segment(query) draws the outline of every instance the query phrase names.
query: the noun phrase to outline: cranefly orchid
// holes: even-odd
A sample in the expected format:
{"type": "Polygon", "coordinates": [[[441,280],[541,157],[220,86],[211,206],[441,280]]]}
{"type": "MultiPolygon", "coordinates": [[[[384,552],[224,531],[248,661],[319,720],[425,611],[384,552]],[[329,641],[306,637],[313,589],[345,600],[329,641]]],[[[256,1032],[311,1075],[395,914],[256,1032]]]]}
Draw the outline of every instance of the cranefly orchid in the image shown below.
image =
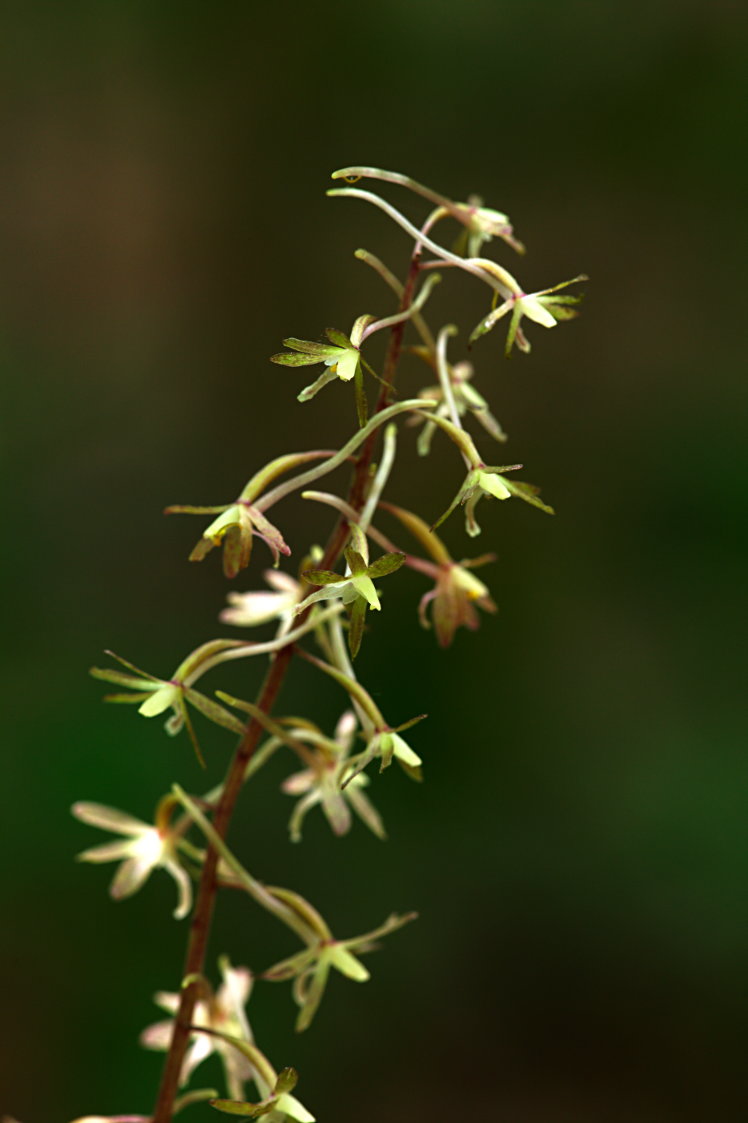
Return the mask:
{"type": "MultiPolygon", "coordinates": [[[[294,1094],[298,1075],[291,1066],[276,1071],[255,1041],[244,1010],[253,985],[291,981],[299,1031],[325,1018],[322,1002],[334,972],[361,983],[370,977],[361,957],[416,916],[399,913],[361,936],[339,940],[332,932],[346,929],[346,901],[338,902],[334,927],[303,894],[262,880],[263,849],[258,838],[249,868],[226,840],[244,787],[272,801],[276,782],[262,789],[268,760],[287,762],[281,792],[296,799],[289,824],[291,839],[298,844],[312,808],[304,845],[325,820],[336,836],[345,836],[356,814],[379,840],[386,838],[381,816],[368,795],[388,770],[394,760],[411,780],[428,774],[430,750],[420,728],[403,737],[425,714],[390,725],[385,682],[369,690],[352,664],[365,638],[375,652],[381,616],[390,621],[402,602],[390,594],[407,568],[428,582],[412,606],[423,627],[432,628],[440,647],[466,642],[458,631],[478,627],[479,613],[496,613],[494,598],[474,569],[496,558],[491,554],[457,561],[463,551],[434,532],[458,506],[464,507],[468,536],[480,533],[475,513],[479,500],[516,498],[552,514],[535,485],[517,480],[518,463],[500,466],[476,444],[507,441],[491,404],[500,350],[481,342],[504,317],[510,322],[505,350],[529,351],[523,320],[549,328],[576,315],[578,298],[561,292],[571,281],[529,293],[504,263],[484,255],[492,247],[524,254],[507,214],[472,195],[457,200],[402,174],[362,165],[337,170],[330,196],[366,202],[387,215],[410,244],[409,264],[402,279],[368,249],[354,254],[383,281],[381,314],[361,313],[348,332],[329,327],[317,341],[288,336],[271,361],[289,371],[274,381],[279,391],[306,403],[333,382],[329,395],[350,396],[352,430],[333,447],[283,453],[266,464],[248,466],[248,481],[227,503],[168,506],[167,512],[211,516],[188,557],[199,562],[219,548],[228,580],[255,564],[255,538],[269,549],[275,568],[264,572],[265,590],[253,568],[243,589],[230,589],[220,624],[253,632],[201,642],[163,678],[113,655],[120,667],[93,668],[94,676],[120,688],[108,701],[135,704],[141,717],[165,716],[169,735],[186,728],[201,762],[204,756],[192,725],[195,711],[235,743],[223,780],[202,795],[176,782],[158,801],[153,823],[87,800],[72,809],[79,821],[118,836],[78,855],[85,862],[118,862],[110,892],[115,899],[131,898],[155,871],[164,870],[177,885],[176,916],[189,922],[187,959],[155,1001],[170,1017],[142,1031],[141,1045],[166,1055],[154,1106],[143,1114],[83,1117],[75,1123],[164,1123],[198,1103],[228,1115],[314,1123],[314,1115],[294,1094]],[[295,951],[281,950],[273,966],[233,967],[226,954],[219,959],[220,983],[215,989],[206,975],[206,950],[217,894],[226,890],[241,894],[242,924],[225,936],[231,956],[244,963],[255,945],[248,935],[254,910],[262,909],[297,942],[295,951]],[[459,459],[448,491],[431,496],[427,515],[402,506],[398,474],[398,444],[416,428],[422,457],[438,445],[459,459]],[[468,340],[479,344],[470,355],[456,353],[456,326],[430,323],[433,287],[444,273],[488,288],[489,308],[468,340]],[[254,702],[219,689],[225,664],[248,659],[267,661],[264,682],[254,702]],[[310,714],[283,713],[280,696],[290,666],[312,677],[310,714]],[[311,541],[295,524],[292,497],[317,504],[318,523],[311,541]],[[361,182],[405,191],[424,212],[413,217],[361,182]],[[221,1061],[221,1088],[194,1086],[195,1071],[213,1054],[221,1061]],[[317,711],[343,690],[345,711],[331,736],[317,711]],[[301,367],[317,368],[315,380],[299,392],[290,375],[301,367]],[[376,336],[388,339],[383,362],[370,342],[376,336]],[[434,385],[422,387],[423,362],[431,369],[434,385]],[[280,560],[293,556],[292,569],[279,569],[280,560]]],[[[151,723],[137,723],[133,752],[154,751],[151,723]]],[[[350,1004],[345,988],[332,987],[331,1003],[350,1004]]],[[[423,708],[429,692],[420,686],[409,714],[423,708]]],[[[446,530],[459,541],[456,520],[446,530]]]]}

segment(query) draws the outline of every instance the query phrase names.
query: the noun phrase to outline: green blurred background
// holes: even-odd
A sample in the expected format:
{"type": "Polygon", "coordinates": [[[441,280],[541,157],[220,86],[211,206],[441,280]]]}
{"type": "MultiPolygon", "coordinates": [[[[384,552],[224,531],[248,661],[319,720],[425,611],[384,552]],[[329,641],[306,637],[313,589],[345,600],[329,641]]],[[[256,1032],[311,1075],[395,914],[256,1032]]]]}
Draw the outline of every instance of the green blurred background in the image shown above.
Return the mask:
{"type": "MultiPolygon", "coordinates": [[[[392,307],[380,282],[351,256],[363,244],[403,272],[409,240],[366,204],[325,199],[330,170],[357,161],[405,171],[459,199],[474,191],[511,215],[530,252],[516,267],[528,290],[586,271],[592,276],[582,318],[550,334],[530,325],[533,354],[503,361],[498,333],[475,346],[476,378],[511,436],[507,452],[559,511],[553,520],[519,503],[484,506],[482,539],[469,543],[456,516],[444,534],[457,556],[496,548],[500,561],[486,575],[502,611],[443,654],[417,625],[414,607],[424,587],[414,574],[387,581],[387,605],[361,657],[362,674],[396,721],[429,710],[412,741],[426,760],[427,783],[415,787],[395,768],[372,787],[391,834],[384,845],[359,826],[341,842],[312,814],[301,847],[288,843],[279,763],[246,796],[234,840],[257,875],[306,892],[344,936],[367,930],[393,910],[419,909],[419,924],[387,940],[365,989],[335,978],[312,1031],[296,1039],[289,989],[259,984],[250,1006],[256,1033],[274,1062],[300,1068],[300,1096],[325,1123],[477,1118],[513,1123],[744,1120],[748,1090],[743,1049],[748,951],[746,779],[740,566],[745,550],[744,354],[746,18],[730,0],[616,4],[583,0],[382,0],[377,4],[15,3],[3,5],[3,170],[0,185],[5,620],[4,914],[0,1107],[27,1123],[62,1123],[87,1112],[149,1111],[162,1059],[137,1048],[138,1031],[157,1016],[151,993],[177,986],[187,927],[170,919],[174,886],[160,873],[132,901],[114,905],[105,893],[113,868],[75,866],[74,853],[105,838],[69,817],[73,799],[95,799],[145,817],[174,778],[199,791],[205,783],[186,744],[128,710],[104,707],[86,670],[106,646],[165,676],[196,643],[228,631],[215,621],[227,587],[216,560],[185,564],[201,523],[160,515],[168,502],[224,502],[264,460],[282,450],[335,444],[352,422],[349,394],[337,383],[305,407],[294,402],[304,376],[267,363],[285,334],[317,339],[323,326],[392,307]]],[[[232,899],[220,908],[212,954],[260,967],[293,949],[248,903],[232,899]]],[[[440,441],[436,458],[420,464],[404,442],[400,482],[388,494],[435,516],[457,488],[460,462],[440,441]]],[[[302,669],[294,671],[279,708],[334,723],[342,697],[302,669]]],[[[459,319],[462,340],[486,308],[481,287],[446,274],[432,316],[459,319]]],[[[295,499],[281,513],[297,551],[331,522],[295,499]]],[[[207,730],[210,779],[222,773],[232,742],[207,730]]],[[[245,665],[219,680],[251,698],[262,669],[245,665]]],[[[262,545],[239,589],[258,586],[262,545]]],[[[401,386],[420,388],[421,371],[404,363],[401,386]]],[[[422,214],[396,187],[389,198],[422,214]]]]}

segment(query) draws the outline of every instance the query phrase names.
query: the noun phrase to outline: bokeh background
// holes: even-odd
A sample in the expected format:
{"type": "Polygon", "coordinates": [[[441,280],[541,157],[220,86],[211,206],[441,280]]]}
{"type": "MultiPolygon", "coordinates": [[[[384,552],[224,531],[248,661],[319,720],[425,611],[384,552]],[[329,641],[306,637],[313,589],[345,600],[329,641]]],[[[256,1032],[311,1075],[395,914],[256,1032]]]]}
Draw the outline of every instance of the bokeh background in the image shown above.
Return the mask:
{"type": "MultiPolygon", "coordinates": [[[[353,418],[347,389],[338,383],[303,408],[294,401],[304,376],[267,363],[285,334],[317,339],[323,326],[392,307],[380,282],[351,256],[363,244],[403,271],[409,241],[373,208],[324,198],[330,170],[357,161],[403,170],[459,199],[474,191],[511,215],[530,253],[516,268],[529,290],[586,271],[592,276],[582,318],[551,333],[530,326],[533,354],[504,361],[498,333],[475,346],[476,379],[511,436],[507,452],[559,511],[553,520],[520,503],[485,506],[482,539],[468,543],[457,516],[444,533],[455,554],[498,551],[489,579],[501,612],[443,654],[416,624],[417,576],[387,580],[387,605],[361,657],[362,674],[396,721],[429,710],[412,741],[426,760],[427,783],[415,787],[395,768],[372,786],[391,838],[383,845],[359,826],[341,842],[312,814],[301,847],[288,843],[280,762],[248,792],[233,840],[257,875],[306,892],[344,936],[369,929],[393,910],[419,909],[419,924],[388,939],[365,989],[335,978],[312,1031],[294,1038],[289,989],[258,985],[251,1006],[256,1034],[272,1059],[302,1071],[301,1097],[325,1123],[483,1118],[511,1123],[659,1123],[745,1119],[748,798],[742,658],[745,361],[746,19],[737,2],[673,0],[628,4],[563,0],[381,0],[376,4],[18,3],[3,5],[0,326],[5,592],[1,1107],[26,1123],[64,1123],[80,1114],[150,1110],[162,1059],[137,1047],[138,1031],[157,1016],[151,993],[177,986],[187,927],[172,920],[173,884],[160,873],[130,902],[114,905],[105,893],[113,868],[75,866],[74,853],[105,838],[68,816],[74,798],[95,799],[145,817],[175,777],[196,791],[223,771],[231,739],[205,730],[210,776],[200,774],[187,744],[122,708],[106,708],[86,671],[106,646],[165,676],[195,644],[228,631],[215,620],[227,589],[214,556],[198,567],[185,562],[201,524],[160,515],[168,502],[220,503],[277,451],[338,443],[353,418]]],[[[220,908],[212,951],[260,968],[293,948],[249,903],[233,899],[220,908]]],[[[444,445],[424,464],[403,441],[401,477],[388,494],[435,516],[456,489],[460,462],[444,445]]],[[[433,320],[457,319],[463,341],[486,307],[481,287],[448,274],[432,304],[433,320]]],[[[279,708],[334,723],[342,697],[303,669],[293,674],[279,708]]],[[[295,549],[326,534],[329,518],[295,499],[282,510],[295,549]]],[[[251,698],[262,669],[244,665],[219,680],[251,698]]],[[[263,548],[236,588],[258,586],[263,548]]],[[[402,366],[402,387],[423,384],[414,359],[402,366]]],[[[388,196],[419,216],[419,204],[394,187],[388,196]]]]}

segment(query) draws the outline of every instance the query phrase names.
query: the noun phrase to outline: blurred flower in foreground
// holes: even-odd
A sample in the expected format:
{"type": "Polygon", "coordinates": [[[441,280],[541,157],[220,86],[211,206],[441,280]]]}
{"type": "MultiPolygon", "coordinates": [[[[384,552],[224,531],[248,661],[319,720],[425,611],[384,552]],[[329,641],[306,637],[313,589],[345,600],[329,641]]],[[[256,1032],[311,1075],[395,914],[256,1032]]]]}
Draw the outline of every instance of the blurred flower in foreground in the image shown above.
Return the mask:
{"type": "MultiPolygon", "coordinates": [[[[150,1123],[150,1118],[143,1115],[118,1115],[105,1117],[99,1116],[94,1116],[82,1117],[72,1122],[74,1123],[150,1123]]],[[[12,1120],[4,1120],[3,1123],[16,1123],[12,1120]]]]}
{"type": "MultiPolygon", "coordinates": [[[[192,1019],[195,1027],[216,1031],[216,1034],[227,1034],[241,1041],[252,1043],[253,1038],[244,1008],[251,992],[252,976],[248,968],[233,968],[225,956],[218,961],[223,981],[215,993],[206,980],[202,980],[203,995],[196,1003],[192,1019]]],[[[180,1086],[186,1084],[195,1068],[215,1052],[222,1060],[229,1096],[238,1099],[244,1098],[244,1082],[255,1078],[255,1070],[247,1058],[235,1047],[221,1038],[204,1033],[195,1033],[184,1060],[180,1078],[180,1086]]],[[[142,1032],[140,1042],[145,1048],[168,1051],[175,1023],[170,1019],[153,1024],[142,1032]]],[[[170,1014],[176,1014],[180,1003],[180,995],[176,993],[158,992],[155,996],[155,1003],[170,1014]]]]}
{"type": "Polygon", "coordinates": [[[272,591],[231,592],[226,595],[229,606],[220,613],[220,620],[233,626],[246,627],[258,626],[278,618],[281,622],[280,636],[289,630],[294,616],[294,610],[303,597],[305,591],[301,583],[289,574],[279,570],[266,570],[263,575],[272,591]]]}
{"type": "Polygon", "coordinates": [[[110,894],[116,901],[137,893],[155,869],[163,868],[172,876],[178,888],[178,902],[173,914],[177,919],[182,919],[189,913],[192,903],[192,889],[189,875],[180,863],[176,849],[179,833],[169,825],[174,802],[173,797],[166,797],[158,807],[155,824],[147,824],[121,811],[92,802],[76,802],[72,808],[73,815],[84,823],[130,837],[117,841],[111,841],[84,851],[78,855],[78,860],[95,863],[122,860],[110,887],[110,894]]]}
{"type": "Polygon", "coordinates": [[[303,796],[296,805],[289,823],[292,841],[300,841],[303,820],[310,809],[319,804],[335,834],[342,835],[348,832],[351,826],[350,806],[375,835],[385,839],[384,827],[379,813],[362,790],[369,782],[368,777],[362,774],[356,775],[341,791],[341,783],[349,766],[350,753],[354,742],[357,720],[353,711],[349,710],[340,717],[333,739],[324,736],[321,731],[310,725],[289,728],[289,735],[299,741],[309,743],[312,748],[310,767],[287,778],[281,786],[286,794],[303,796]]]}

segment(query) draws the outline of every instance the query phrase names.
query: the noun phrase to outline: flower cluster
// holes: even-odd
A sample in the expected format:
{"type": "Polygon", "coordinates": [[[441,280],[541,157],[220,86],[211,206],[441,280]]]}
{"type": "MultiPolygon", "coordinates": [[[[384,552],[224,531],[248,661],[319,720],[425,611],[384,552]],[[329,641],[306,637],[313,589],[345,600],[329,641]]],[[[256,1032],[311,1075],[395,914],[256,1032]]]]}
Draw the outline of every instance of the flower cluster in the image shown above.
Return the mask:
{"type": "MultiPolygon", "coordinates": [[[[447,357],[458,329],[449,322],[433,332],[426,304],[442,270],[456,271],[489,289],[490,309],[469,338],[468,346],[508,319],[505,353],[531,349],[522,327],[525,319],[547,328],[576,316],[579,297],[560,293],[570,282],[528,293],[503,264],[481,254],[495,239],[523,254],[508,216],[472,196],[458,202],[398,173],[367,167],[348,167],[332,175],[345,183],[328,194],[365,201],[387,214],[411,240],[410,269],[402,282],[376,256],[362,249],[355,255],[376,271],[389,290],[390,314],[358,316],[348,333],[329,327],[322,342],[288,336],[270,362],[287,368],[323,368],[297,398],[306,403],[332,382],[348,383],[357,428],[338,448],[286,453],[259,467],[232,501],[212,506],[172,505],[166,512],[212,516],[188,557],[196,562],[220,548],[225,576],[231,580],[252,563],[255,538],[266,543],[275,567],[263,573],[265,586],[230,591],[219,621],[235,629],[277,624],[270,639],[215,638],[195,648],[167,679],[156,676],[109,652],[120,667],[93,668],[92,675],[119,688],[105,700],[135,705],[143,718],[165,715],[169,735],[186,729],[201,763],[204,759],[192,722],[194,711],[233,737],[235,748],[221,783],[199,796],[176,784],[159,800],[152,824],[96,802],[80,801],[71,809],[78,820],[117,836],[78,855],[86,863],[118,862],[109,892],[114,899],[131,898],[155,871],[164,870],[177,886],[176,918],[193,917],[185,971],[180,990],[157,992],[156,1003],[170,1017],[146,1028],[139,1039],[145,1048],[169,1053],[157,1109],[153,1115],[86,1116],[75,1123],[161,1123],[197,1101],[228,1115],[313,1123],[314,1117],[294,1094],[298,1076],[291,1066],[277,1071],[257,1045],[245,1011],[254,983],[291,981],[299,1031],[310,1027],[334,972],[358,983],[370,979],[361,957],[376,949],[379,940],[415,919],[415,913],[392,914],[385,923],[360,936],[340,940],[318,910],[296,891],[268,884],[245,866],[226,841],[242,786],[259,787],[268,761],[291,754],[294,763],[280,789],[295,800],[289,823],[291,841],[299,843],[309,813],[317,807],[336,837],[349,833],[356,815],[378,839],[385,839],[384,823],[368,791],[378,781],[369,766],[378,761],[380,774],[396,760],[408,777],[421,780],[423,765],[418,734],[412,746],[402,735],[427,715],[392,725],[359,675],[361,644],[369,623],[374,634],[383,606],[378,582],[408,568],[429,584],[413,604],[422,627],[432,629],[441,648],[450,647],[459,629],[476,630],[480,612],[497,612],[490,590],[472,571],[495,558],[493,554],[458,560],[434,530],[461,504],[468,536],[480,534],[475,512],[480,499],[518,499],[551,514],[537,487],[513,477],[520,465],[490,466],[469,430],[477,423],[480,440],[507,441],[489,399],[489,383],[479,385],[472,359],[447,357]],[[220,982],[215,989],[205,976],[205,946],[217,890],[242,893],[242,904],[262,909],[301,943],[265,971],[233,966],[226,955],[219,958],[220,982]],[[388,498],[398,454],[399,431],[418,428],[417,451],[424,457],[437,441],[461,458],[446,512],[434,523],[388,498]],[[331,736],[319,715],[278,717],[271,714],[290,667],[302,659],[320,672],[313,695],[324,711],[327,691],[343,688],[346,706],[331,736]],[[278,529],[274,507],[296,493],[335,511],[322,549],[278,529]],[[204,683],[231,661],[269,657],[263,686],[255,703],[204,683]],[[416,225],[385,198],[351,184],[368,179],[405,188],[432,208],[416,225]],[[406,397],[394,383],[400,355],[412,355],[429,366],[435,384],[406,397]],[[190,1087],[195,1072],[211,1055],[221,1061],[222,1090],[190,1087]],[[366,341],[385,329],[392,332],[383,365],[377,370],[366,341]],[[418,547],[410,553],[383,532],[381,520],[390,516],[418,547]],[[320,480],[346,467],[353,472],[347,490],[317,490],[320,480]],[[444,222],[460,228],[453,249],[435,239],[444,222]],[[292,553],[303,561],[284,573],[279,561],[292,553]],[[404,342],[405,330],[417,333],[417,343],[404,342]]],[[[233,938],[244,959],[247,935],[241,929],[233,938]]]]}

